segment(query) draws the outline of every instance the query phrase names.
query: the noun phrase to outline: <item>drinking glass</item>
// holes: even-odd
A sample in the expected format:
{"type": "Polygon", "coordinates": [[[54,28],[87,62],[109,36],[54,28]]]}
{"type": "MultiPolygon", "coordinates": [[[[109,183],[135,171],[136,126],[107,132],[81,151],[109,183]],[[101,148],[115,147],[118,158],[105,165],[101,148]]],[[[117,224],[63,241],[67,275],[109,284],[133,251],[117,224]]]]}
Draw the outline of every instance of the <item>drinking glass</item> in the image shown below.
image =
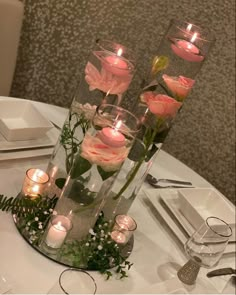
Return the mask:
{"type": "Polygon", "coordinates": [[[221,219],[217,217],[208,217],[198,230],[196,230],[193,234],[188,240],[185,245],[185,250],[190,259],[177,273],[179,279],[186,284],[190,285],[194,284],[198,274],[200,267],[211,268],[215,266],[219,261],[226,247],[230,237],[232,234],[232,229],[226,222],[221,219]]]}
{"type": "Polygon", "coordinates": [[[95,281],[93,277],[87,272],[81,269],[69,268],[63,271],[60,275],[58,280],[54,285],[49,291],[47,294],[96,294],[97,288],[96,282],[95,281]]]}

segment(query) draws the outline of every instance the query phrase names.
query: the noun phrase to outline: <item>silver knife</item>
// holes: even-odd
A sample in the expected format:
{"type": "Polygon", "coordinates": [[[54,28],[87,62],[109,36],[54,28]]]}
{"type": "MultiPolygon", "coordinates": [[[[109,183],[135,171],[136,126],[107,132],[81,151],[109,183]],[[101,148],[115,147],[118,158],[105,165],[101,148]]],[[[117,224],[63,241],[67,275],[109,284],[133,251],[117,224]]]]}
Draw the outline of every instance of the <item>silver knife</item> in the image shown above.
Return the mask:
{"type": "Polygon", "coordinates": [[[214,270],[210,272],[207,273],[207,277],[221,276],[224,275],[236,275],[236,269],[230,268],[223,268],[215,270],[214,270]]]}

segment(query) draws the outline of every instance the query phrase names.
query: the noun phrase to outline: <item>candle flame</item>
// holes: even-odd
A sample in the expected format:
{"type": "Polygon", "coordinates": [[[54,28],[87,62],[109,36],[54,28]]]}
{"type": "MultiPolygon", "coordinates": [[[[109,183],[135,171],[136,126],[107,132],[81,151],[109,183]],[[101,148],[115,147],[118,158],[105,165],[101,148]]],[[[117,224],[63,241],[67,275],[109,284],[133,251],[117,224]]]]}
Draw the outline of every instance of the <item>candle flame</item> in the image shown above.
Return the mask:
{"type": "Polygon", "coordinates": [[[34,185],[32,188],[32,192],[35,193],[39,193],[39,185],[34,185]]]}
{"type": "Polygon", "coordinates": [[[192,43],[196,40],[198,33],[195,32],[192,37],[190,41],[192,43]]]}
{"type": "Polygon", "coordinates": [[[122,121],[120,120],[116,123],[115,128],[116,132],[121,126],[122,125],[122,121]]]}
{"type": "Polygon", "coordinates": [[[192,28],[192,24],[188,24],[187,29],[186,27],[186,31],[190,32],[192,28]]]}
{"type": "Polygon", "coordinates": [[[122,48],[119,48],[117,52],[117,56],[121,56],[123,52],[122,48]]]}

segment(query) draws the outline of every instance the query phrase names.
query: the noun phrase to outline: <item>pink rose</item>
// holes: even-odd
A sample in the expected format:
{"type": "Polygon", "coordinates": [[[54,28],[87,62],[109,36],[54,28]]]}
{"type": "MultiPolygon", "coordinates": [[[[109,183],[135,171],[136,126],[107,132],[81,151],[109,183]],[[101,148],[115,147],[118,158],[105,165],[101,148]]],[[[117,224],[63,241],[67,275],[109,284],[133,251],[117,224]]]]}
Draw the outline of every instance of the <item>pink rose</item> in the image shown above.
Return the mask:
{"type": "Polygon", "coordinates": [[[115,94],[119,94],[124,93],[127,89],[132,79],[132,75],[121,76],[117,76],[108,71],[103,67],[102,68],[100,73],[95,66],[92,63],[88,62],[85,69],[85,79],[89,86],[90,91],[95,90],[93,89],[98,89],[106,93],[115,94]]]}
{"type": "Polygon", "coordinates": [[[95,136],[95,137],[88,134],[86,134],[81,146],[81,156],[86,159],[92,164],[95,164],[102,167],[104,171],[114,171],[118,170],[120,166],[127,157],[128,155],[129,150],[130,149],[125,146],[117,148],[114,148],[107,145],[102,142],[99,138],[95,136]]]}
{"type": "Polygon", "coordinates": [[[191,79],[183,76],[175,77],[164,74],[163,77],[163,79],[167,86],[171,91],[173,94],[178,96],[178,98],[183,99],[187,96],[193,86],[195,82],[196,81],[191,79]]]}
{"type": "Polygon", "coordinates": [[[176,114],[179,108],[181,107],[182,103],[181,103],[170,97],[166,95],[161,94],[157,94],[153,92],[146,92],[142,94],[142,100],[147,104],[150,111],[154,114],[160,117],[165,118],[169,117],[173,118],[176,114]]]}

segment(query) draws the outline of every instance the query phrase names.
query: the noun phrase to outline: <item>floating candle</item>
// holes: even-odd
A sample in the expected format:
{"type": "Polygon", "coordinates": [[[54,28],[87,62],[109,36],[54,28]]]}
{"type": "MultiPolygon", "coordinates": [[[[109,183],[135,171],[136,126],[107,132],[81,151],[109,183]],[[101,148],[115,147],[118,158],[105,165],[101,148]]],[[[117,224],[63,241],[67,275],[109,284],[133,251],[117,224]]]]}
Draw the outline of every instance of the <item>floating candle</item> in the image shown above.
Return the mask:
{"type": "Polygon", "coordinates": [[[105,57],[104,58],[102,64],[105,69],[115,75],[120,76],[125,76],[130,75],[130,72],[132,68],[129,61],[122,57],[123,50],[121,49],[123,48],[119,48],[117,52],[117,55],[109,55],[105,57]]]}
{"type": "Polygon", "coordinates": [[[120,132],[118,130],[121,126],[122,125],[122,121],[120,119],[120,122],[119,120],[114,128],[108,127],[104,127],[98,134],[99,137],[103,142],[104,143],[112,147],[116,147],[116,148],[125,146],[126,142],[125,140],[125,136],[120,132]]]}
{"type": "Polygon", "coordinates": [[[41,195],[44,193],[48,183],[49,179],[49,177],[47,173],[39,169],[37,169],[31,168],[33,169],[29,169],[26,171],[26,175],[22,188],[22,193],[26,196],[30,196],[28,197],[35,198],[39,196],[37,195],[41,195]]]}
{"type": "Polygon", "coordinates": [[[204,56],[200,55],[199,56],[200,51],[198,47],[195,45],[193,43],[197,37],[197,33],[194,33],[190,41],[182,40],[174,40],[174,44],[171,44],[171,47],[174,53],[178,56],[188,61],[195,62],[201,62],[204,58],[204,56]]]}
{"type": "Polygon", "coordinates": [[[49,247],[54,248],[60,248],[65,239],[66,235],[67,235],[67,231],[65,227],[63,226],[62,225],[61,221],[57,221],[59,222],[53,225],[49,228],[48,233],[46,237],[46,243],[49,247]]]}

